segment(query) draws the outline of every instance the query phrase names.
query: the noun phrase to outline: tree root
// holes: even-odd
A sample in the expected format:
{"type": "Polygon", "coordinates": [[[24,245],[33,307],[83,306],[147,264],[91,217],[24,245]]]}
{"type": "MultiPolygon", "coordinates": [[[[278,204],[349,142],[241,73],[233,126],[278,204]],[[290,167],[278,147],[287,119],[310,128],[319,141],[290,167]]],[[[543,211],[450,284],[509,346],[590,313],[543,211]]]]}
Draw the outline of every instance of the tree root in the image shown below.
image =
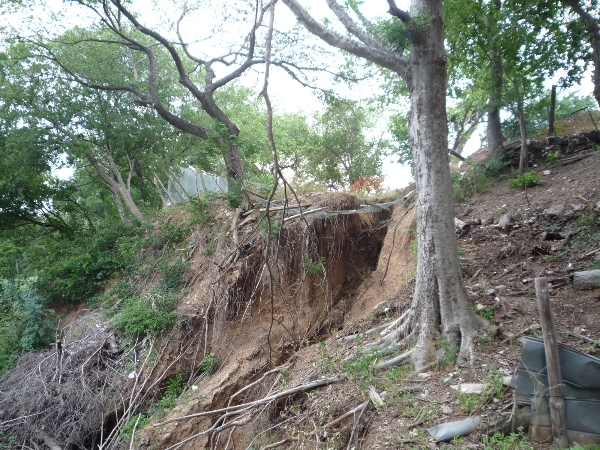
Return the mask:
{"type": "Polygon", "coordinates": [[[289,442],[293,442],[298,441],[298,438],[291,437],[293,438],[287,438],[261,448],[261,450],[273,449],[281,446],[289,442]]]}
{"type": "MultiPolygon", "coordinates": [[[[162,426],[169,423],[216,414],[222,414],[213,424],[210,428],[187,438],[172,445],[164,450],[173,450],[201,436],[209,434],[215,435],[226,429],[247,424],[258,413],[253,409],[261,405],[263,410],[274,401],[302,392],[307,391],[345,380],[347,376],[343,375],[330,378],[318,380],[267,396],[258,400],[224,408],[178,417],[154,424],[153,427],[162,426]],[[226,423],[227,418],[234,417],[235,415],[236,419],[230,422],[226,423]]],[[[286,366],[281,366],[266,373],[258,380],[243,388],[232,396],[232,398],[263,381],[268,375],[276,372],[286,366]]],[[[270,392],[277,383],[277,382],[272,385],[270,392]]]]}
{"type": "Polygon", "coordinates": [[[412,358],[415,351],[414,348],[400,355],[376,365],[373,367],[377,370],[385,369],[400,365],[409,359],[412,358]]]}
{"type": "Polygon", "coordinates": [[[238,413],[246,410],[252,407],[256,406],[299,393],[342,381],[346,379],[345,375],[319,380],[280,392],[255,401],[219,409],[215,410],[207,411],[190,415],[173,418],[153,425],[155,427],[162,426],[169,423],[210,415],[235,411],[238,413]]]}

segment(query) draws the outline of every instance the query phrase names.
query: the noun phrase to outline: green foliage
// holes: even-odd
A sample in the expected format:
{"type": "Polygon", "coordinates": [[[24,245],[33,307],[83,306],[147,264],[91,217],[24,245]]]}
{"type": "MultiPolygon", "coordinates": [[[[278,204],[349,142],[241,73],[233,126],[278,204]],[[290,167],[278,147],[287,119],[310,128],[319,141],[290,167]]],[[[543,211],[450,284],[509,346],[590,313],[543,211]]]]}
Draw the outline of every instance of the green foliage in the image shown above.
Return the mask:
{"type": "Polygon", "coordinates": [[[390,117],[390,131],[392,135],[395,146],[392,151],[395,156],[397,156],[397,162],[404,165],[408,165],[411,169],[411,173],[414,173],[414,165],[412,151],[408,138],[408,120],[406,116],[398,114],[390,117]]]}
{"type": "Polygon", "coordinates": [[[127,424],[122,427],[119,437],[121,441],[128,443],[131,441],[132,435],[135,429],[136,434],[143,428],[150,423],[150,419],[148,418],[146,414],[141,413],[131,417],[127,424]]]}
{"type": "Polygon", "coordinates": [[[593,212],[580,212],[577,217],[568,227],[568,231],[574,238],[568,250],[570,252],[580,252],[591,246],[597,246],[600,242],[600,216],[593,212]]]}
{"type": "Polygon", "coordinates": [[[460,384],[457,393],[457,399],[462,410],[466,413],[473,413],[481,409],[493,399],[501,396],[504,389],[502,376],[497,370],[487,375],[484,380],[485,386],[480,394],[467,394],[460,392],[460,384]]]}
{"type": "Polygon", "coordinates": [[[509,185],[515,188],[532,187],[537,185],[541,181],[542,177],[540,174],[534,171],[524,173],[517,176],[516,178],[509,180],[509,185]]]}
{"type": "Polygon", "coordinates": [[[182,373],[180,371],[176,376],[167,380],[166,384],[166,388],[164,393],[160,400],[154,405],[159,411],[163,411],[174,407],[177,399],[183,391],[186,385],[186,381],[182,373]]]}
{"type": "Polygon", "coordinates": [[[396,18],[384,19],[377,24],[377,29],[379,32],[377,35],[382,43],[390,47],[395,52],[401,54],[405,53],[410,48],[410,34],[405,24],[396,18]]]}
{"type": "Polygon", "coordinates": [[[210,197],[203,195],[196,197],[191,197],[189,203],[190,209],[193,215],[192,218],[192,223],[201,225],[210,222],[214,217],[216,215],[215,208],[214,208],[210,197]]]}
{"type": "Polygon", "coordinates": [[[325,100],[326,109],[324,113],[315,117],[316,123],[308,145],[305,149],[299,162],[300,169],[297,175],[301,183],[308,184],[312,183],[332,189],[339,189],[350,186],[362,177],[369,176],[381,177],[383,160],[389,146],[388,142],[382,139],[369,139],[365,132],[371,127],[375,113],[355,102],[327,96],[325,100]]]}
{"type": "MultiPolygon", "coordinates": [[[[548,128],[548,110],[550,107],[550,93],[546,90],[542,95],[526,105],[524,109],[525,115],[527,136],[534,136],[548,128]]],[[[592,96],[581,96],[576,93],[571,93],[564,96],[559,96],[556,102],[555,113],[556,120],[567,117],[575,111],[579,111],[584,108],[593,108],[597,106],[592,96]]],[[[509,139],[516,138],[520,136],[518,119],[514,117],[511,117],[503,123],[503,133],[509,139]]],[[[560,134],[560,129],[555,130],[560,134]]]]}
{"type": "Polygon", "coordinates": [[[555,152],[549,152],[547,156],[547,162],[550,164],[555,164],[558,160],[558,154],[555,152]]]}
{"type": "Polygon", "coordinates": [[[280,369],[281,381],[280,383],[282,388],[285,389],[289,384],[291,377],[290,371],[283,369],[281,371],[280,369]]]}
{"type": "Polygon", "coordinates": [[[442,335],[440,338],[441,357],[438,364],[442,367],[445,367],[455,362],[457,356],[460,349],[459,346],[454,345],[450,345],[449,341],[445,335],[442,335]]]}
{"type": "MultiPolygon", "coordinates": [[[[418,253],[418,239],[416,236],[415,238],[411,240],[409,247],[409,251],[414,255],[417,255],[418,253]]],[[[411,230],[411,232],[414,232],[414,230],[411,230]]]]}
{"type": "Polygon", "coordinates": [[[481,310],[477,310],[478,314],[480,315],[487,320],[491,320],[495,313],[497,309],[497,305],[494,305],[490,306],[486,306],[482,309],[481,310]]]}
{"type": "Polygon", "coordinates": [[[483,435],[484,450],[529,450],[532,448],[528,441],[527,437],[524,433],[522,427],[519,427],[516,433],[512,433],[506,436],[503,433],[497,432],[492,436],[483,435]]]}
{"type": "Polygon", "coordinates": [[[171,263],[166,263],[162,269],[163,284],[162,287],[165,292],[172,292],[176,290],[180,283],[182,279],[184,273],[188,265],[183,261],[178,258],[175,262],[171,263]]]}
{"type": "Polygon", "coordinates": [[[11,367],[15,357],[23,351],[45,348],[54,338],[55,323],[52,317],[53,311],[46,308],[43,298],[38,295],[34,287],[34,280],[25,280],[19,279],[11,281],[0,279],[0,372],[7,370],[11,367]]]}
{"type": "Polygon", "coordinates": [[[202,373],[212,374],[216,372],[219,368],[220,364],[218,360],[211,354],[207,354],[202,360],[200,365],[200,369],[202,373]]]}
{"type": "Polygon", "coordinates": [[[326,258],[320,255],[314,262],[311,257],[306,257],[303,262],[303,266],[308,276],[317,275],[315,274],[323,273],[325,269],[326,258]]]}
{"type": "Polygon", "coordinates": [[[489,188],[493,179],[501,176],[509,162],[505,160],[504,154],[501,150],[497,150],[488,160],[474,164],[471,172],[453,173],[452,178],[453,195],[455,202],[463,202],[476,192],[486,192],[489,188]]]}
{"type": "Polygon", "coordinates": [[[177,295],[169,294],[156,290],[147,293],[140,297],[135,297],[124,299],[121,304],[119,311],[112,321],[114,327],[119,329],[129,335],[150,335],[158,333],[167,327],[175,325],[178,320],[178,316],[173,312],[177,299],[177,295]]]}
{"type": "Polygon", "coordinates": [[[270,235],[270,239],[275,239],[279,236],[281,229],[281,224],[279,220],[270,219],[266,218],[261,221],[261,228],[265,235],[270,235]],[[269,226],[270,228],[270,234],[269,231],[269,226]]]}
{"type": "Polygon", "coordinates": [[[226,197],[229,205],[233,209],[237,208],[242,204],[243,198],[242,188],[241,184],[233,180],[230,180],[226,197]]]}
{"type": "Polygon", "coordinates": [[[374,379],[374,374],[375,370],[374,367],[377,363],[379,359],[379,350],[375,349],[366,354],[357,356],[358,357],[348,360],[345,365],[345,370],[349,377],[353,381],[358,381],[362,390],[366,390],[372,383],[374,379]]]}

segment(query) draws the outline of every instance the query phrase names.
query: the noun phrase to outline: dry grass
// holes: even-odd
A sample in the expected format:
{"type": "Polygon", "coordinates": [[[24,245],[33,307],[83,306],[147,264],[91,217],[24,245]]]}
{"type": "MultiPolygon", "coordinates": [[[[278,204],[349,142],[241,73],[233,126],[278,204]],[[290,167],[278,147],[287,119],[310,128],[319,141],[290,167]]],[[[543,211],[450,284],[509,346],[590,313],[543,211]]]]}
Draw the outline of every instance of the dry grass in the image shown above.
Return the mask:
{"type": "MultiPolygon", "coordinates": [[[[600,111],[595,110],[593,111],[584,111],[562,119],[555,121],[555,131],[556,135],[570,135],[599,130],[600,128],[600,111]]],[[[549,136],[548,129],[547,128],[536,135],[531,138],[533,139],[543,139],[549,136]]]]}

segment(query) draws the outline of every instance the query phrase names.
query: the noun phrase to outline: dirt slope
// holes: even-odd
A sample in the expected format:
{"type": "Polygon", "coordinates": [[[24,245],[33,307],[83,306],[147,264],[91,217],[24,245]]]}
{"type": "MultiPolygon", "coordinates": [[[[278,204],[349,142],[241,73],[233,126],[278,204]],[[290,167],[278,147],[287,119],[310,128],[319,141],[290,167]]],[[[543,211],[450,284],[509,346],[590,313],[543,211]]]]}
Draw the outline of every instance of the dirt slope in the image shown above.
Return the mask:
{"type": "MultiPolygon", "coordinates": [[[[545,174],[540,185],[524,190],[510,187],[506,178],[487,183],[487,192],[479,192],[455,207],[456,217],[473,225],[457,233],[465,283],[474,308],[490,320],[490,328],[480,337],[474,366],[455,367],[450,357],[417,379],[405,369],[374,372],[372,366],[379,356],[365,356],[357,352],[370,338],[346,338],[395,319],[410,303],[415,265],[411,244],[415,241],[413,204],[362,208],[355,197],[343,195],[329,199],[321,194],[301,201],[348,214],[318,212],[308,217],[308,224],[296,219],[282,228],[268,267],[262,265],[266,241],[253,239],[250,247],[223,275],[214,261],[223,261],[232,246],[221,242],[212,260],[198,250],[193,265],[198,274],[179,310],[206,331],[197,346],[206,347],[222,364],[218,372],[191,380],[198,389],[186,392],[178,407],[160,420],[175,420],[163,426],[143,428],[138,448],[276,448],[267,446],[280,441],[280,448],[345,448],[352,434],[360,448],[435,448],[423,431],[431,425],[483,413],[485,423],[513,407],[510,389],[482,404],[458,397],[449,384],[485,381],[493,374],[513,375],[519,363],[521,344],[512,338],[528,328],[535,334],[538,321],[532,278],[547,275],[552,285],[552,300],[561,342],[593,354],[598,350],[583,338],[600,341],[600,297],[597,290],[579,291],[572,288],[572,272],[600,266],[591,251],[600,247],[600,152],[589,151],[565,156],[552,166],[538,157],[536,171],[545,174]],[[177,418],[227,406],[232,395],[250,383],[261,381],[235,398],[232,405],[259,399],[270,394],[342,374],[349,378],[306,393],[301,392],[251,410],[248,414],[224,417],[222,413],[190,419],[177,418]],[[330,423],[364,401],[369,386],[387,394],[383,407],[367,409],[355,422],[351,417],[330,423]],[[512,225],[503,230],[496,225],[503,214],[512,215],[512,225]],[[262,379],[264,372],[278,365],[285,366],[262,379]]],[[[481,448],[480,435],[475,433],[445,448],[481,448]]],[[[239,240],[249,235],[255,224],[251,219],[240,232],[239,240]]]]}

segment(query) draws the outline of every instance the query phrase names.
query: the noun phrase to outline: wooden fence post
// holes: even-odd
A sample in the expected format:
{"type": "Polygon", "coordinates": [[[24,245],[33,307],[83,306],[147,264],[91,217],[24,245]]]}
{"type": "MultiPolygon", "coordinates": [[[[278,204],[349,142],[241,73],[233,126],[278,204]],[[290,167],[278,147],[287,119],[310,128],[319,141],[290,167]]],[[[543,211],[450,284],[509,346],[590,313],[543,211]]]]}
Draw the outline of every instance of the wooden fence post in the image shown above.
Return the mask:
{"type": "Polygon", "coordinates": [[[560,447],[564,448],[568,447],[566,428],[566,420],[564,394],[556,335],[554,325],[554,321],[550,301],[550,297],[547,278],[543,277],[534,279],[538,309],[539,307],[545,351],[549,385],[549,403],[551,415],[553,433],[557,440],[560,447]]]}

